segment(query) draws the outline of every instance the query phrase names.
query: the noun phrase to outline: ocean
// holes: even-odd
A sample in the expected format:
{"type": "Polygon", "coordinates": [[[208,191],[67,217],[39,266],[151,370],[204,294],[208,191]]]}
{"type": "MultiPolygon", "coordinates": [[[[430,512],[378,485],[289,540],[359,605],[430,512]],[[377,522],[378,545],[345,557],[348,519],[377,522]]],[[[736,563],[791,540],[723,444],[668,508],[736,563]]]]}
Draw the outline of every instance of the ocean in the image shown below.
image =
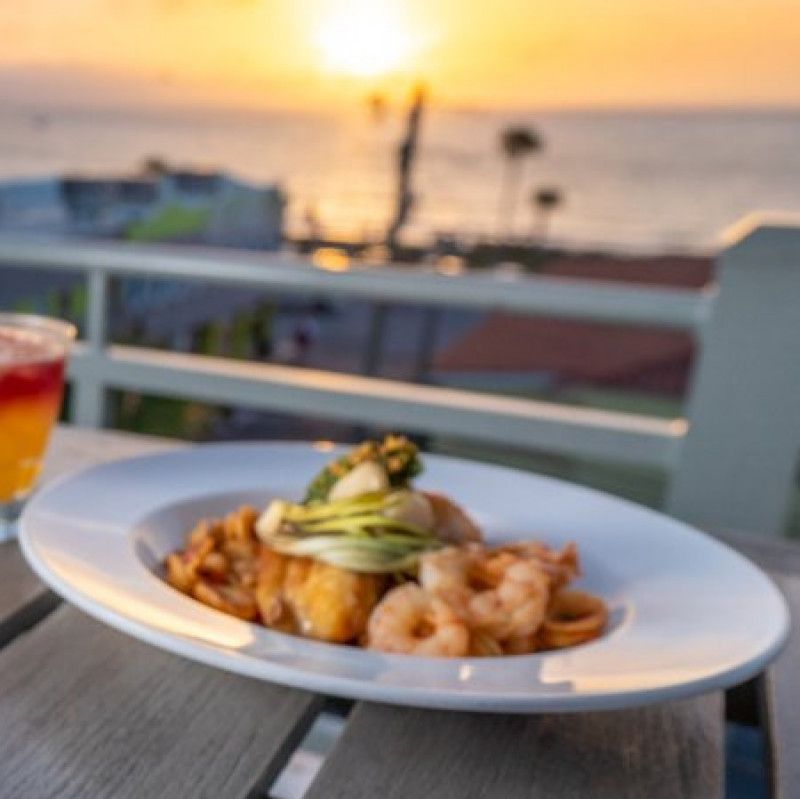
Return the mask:
{"type": "MultiPolygon", "coordinates": [[[[546,147],[523,163],[517,209],[510,232],[523,237],[536,228],[530,194],[539,187],[558,187],[564,201],[551,216],[550,235],[554,242],[573,248],[599,247],[619,251],[656,252],[707,252],[713,250],[723,229],[752,209],[800,211],[800,111],[497,112],[429,110],[425,113],[414,183],[416,202],[407,236],[423,242],[436,235],[457,235],[467,239],[509,233],[508,222],[498,219],[503,163],[498,144],[500,132],[511,123],[533,126],[542,134],[546,147]]],[[[129,173],[148,156],[159,156],[179,166],[226,169],[248,180],[281,182],[289,196],[288,229],[302,235],[310,211],[329,237],[380,236],[389,219],[395,178],[394,151],[405,123],[400,108],[379,120],[363,109],[335,113],[215,110],[22,109],[0,108],[0,178],[69,173],[129,173]]]]}

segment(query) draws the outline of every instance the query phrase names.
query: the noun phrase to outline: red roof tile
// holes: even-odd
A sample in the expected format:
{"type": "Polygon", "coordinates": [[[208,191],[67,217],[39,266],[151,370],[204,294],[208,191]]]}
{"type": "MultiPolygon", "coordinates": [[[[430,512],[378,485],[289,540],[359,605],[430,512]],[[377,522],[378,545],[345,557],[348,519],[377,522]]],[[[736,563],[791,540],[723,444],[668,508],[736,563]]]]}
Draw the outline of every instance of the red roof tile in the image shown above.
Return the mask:
{"type": "Polygon", "coordinates": [[[700,288],[712,279],[714,261],[710,258],[687,256],[620,257],[596,255],[566,255],[557,257],[546,263],[541,269],[541,273],[555,276],[576,277],[644,284],[691,288],[700,288]]]}
{"type": "MultiPolygon", "coordinates": [[[[694,349],[692,337],[685,333],[654,328],[647,328],[495,313],[460,338],[436,358],[434,367],[442,371],[523,372],[550,372],[563,381],[633,387],[672,394],[682,392],[687,381],[694,349]]],[[[541,271],[553,275],[686,287],[700,287],[710,280],[712,269],[711,259],[669,256],[643,259],[615,259],[593,256],[565,256],[552,261],[541,271]]]]}

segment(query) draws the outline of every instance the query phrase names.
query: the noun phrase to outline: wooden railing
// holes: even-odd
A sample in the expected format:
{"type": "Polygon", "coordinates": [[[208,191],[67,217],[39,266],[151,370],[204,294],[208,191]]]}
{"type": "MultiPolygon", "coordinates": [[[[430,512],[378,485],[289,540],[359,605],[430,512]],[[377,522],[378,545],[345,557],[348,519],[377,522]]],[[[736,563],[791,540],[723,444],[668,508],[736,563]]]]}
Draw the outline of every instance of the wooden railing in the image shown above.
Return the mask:
{"type": "Polygon", "coordinates": [[[673,514],[706,525],[772,533],[781,532],[793,489],[800,434],[800,222],[764,219],[745,221],[730,234],[720,261],[716,284],[699,291],[646,287],[540,276],[507,279],[487,273],[449,276],[416,268],[363,266],[336,273],[316,268],[307,260],[280,254],[121,244],[0,240],[0,266],[78,271],[87,275],[88,297],[85,340],[78,344],[69,371],[75,390],[74,422],[95,428],[104,425],[107,390],[121,389],[393,427],[484,442],[660,466],[673,472],[666,508],[673,514]],[[435,307],[460,307],[684,329],[696,333],[702,345],[686,418],[666,420],[354,375],[108,344],[109,289],[112,278],[128,276],[191,280],[319,296],[345,296],[383,303],[411,303],[435,307]]]}

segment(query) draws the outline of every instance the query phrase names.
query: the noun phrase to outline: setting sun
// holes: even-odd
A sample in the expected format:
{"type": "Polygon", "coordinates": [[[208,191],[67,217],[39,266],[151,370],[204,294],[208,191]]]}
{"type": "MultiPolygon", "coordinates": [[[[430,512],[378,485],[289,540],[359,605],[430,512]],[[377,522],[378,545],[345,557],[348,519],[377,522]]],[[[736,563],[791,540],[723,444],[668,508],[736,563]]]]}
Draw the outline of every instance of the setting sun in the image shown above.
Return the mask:
{"type": "Polygon", "coordinates": [[[315,40],[322,54],[325,68],[330,71],[360,77],[375,77],[409,66],[417,43],[396,6],[391,3],[368,0],[344,0],[336,5],[321,22],[316,31],[315,40]]]}
{"type": "Polygon", "coordinates": [[[134,3],[117,0],[39,0],[35,3],[0,3],[0,107],[37,101],[120,104],[215,105],[294,108],[341,107],[344,102],[362,102],[368,89],[398,95],[413,81],[424,80],[438,106],[478,108],[573,107],[795,105],[800,103],[796,33],[800,20],[798,0],[717,0],[710,2],[647,0],[574,0],[548,4],[522,0],[299,0],[146,0],[134,3]]]}

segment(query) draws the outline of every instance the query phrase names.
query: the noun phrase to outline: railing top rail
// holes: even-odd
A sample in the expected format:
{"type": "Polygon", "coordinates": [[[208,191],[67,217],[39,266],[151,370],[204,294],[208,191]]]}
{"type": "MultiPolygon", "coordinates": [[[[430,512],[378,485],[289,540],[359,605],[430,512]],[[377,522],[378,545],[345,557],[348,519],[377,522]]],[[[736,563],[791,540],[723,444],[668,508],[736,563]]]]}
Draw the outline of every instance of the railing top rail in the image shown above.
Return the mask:
{"type": "Polygon", "coordinates": [[[72,380],[100,380],[108,387],[235,405],[311,415],[365,424],[373,424],[525,448],[534,448],[667,467],[671,466],[687,427],[684,419],[660,419],[634,414],[564,406],[552,403],[295,367],[274,365],[116,345],[99,352],[80,342],[68,366],[72,380]]]}
{"type": "Polygon", "coordinates": [[[112,276],[146,276],[168,279],[183,279],[262,288],[297,293],[345,296],[389,302],[410,303],[548,315],[566,318],[693,329],[702,325],[709,316],[715,291],[713,287],[702,291],[636,286],[613,282],[534,275],[511,278],[490,273],[473,273],[451,276],[419,267],[357,265],[338,273],[315,267],[309,260],[289,253],[255,252],[194,247],[62,240],[35,241],[16,238],[0,238],[0,266],[22,266],[80,271],[101,271],[112,276]]]}
{"type": "Polygon", "coordinates": [[[794,212],[776,212],[756,211],[746,215],[723,231],[720,238],[721,243],[726,250],[748,246],[763,246],[765,240],[771,247],[778,243],[789,243],[795,247],[800,239],[800,213],[794,212]]]}

